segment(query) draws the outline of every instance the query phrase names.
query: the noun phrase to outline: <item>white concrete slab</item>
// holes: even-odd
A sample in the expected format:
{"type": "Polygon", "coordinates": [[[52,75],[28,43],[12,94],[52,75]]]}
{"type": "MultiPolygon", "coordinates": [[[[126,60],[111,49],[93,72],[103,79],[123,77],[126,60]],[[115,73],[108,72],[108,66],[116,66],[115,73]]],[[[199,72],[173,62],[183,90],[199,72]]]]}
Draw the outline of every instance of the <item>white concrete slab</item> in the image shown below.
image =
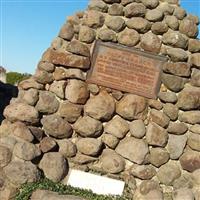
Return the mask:
{"type": "Polygon", "coordinates": [[[89,173],[83,172],[84,171],[74,170],[72,169],[69,175],[68,182],[67,180],[67,185],[70,185],[74,187],[90,190],[95,193],[97,194],[108,195],[122,195],[124,189],[125,183],[122,181],[113,179],[106,177],[101,176],[89,173]]]}

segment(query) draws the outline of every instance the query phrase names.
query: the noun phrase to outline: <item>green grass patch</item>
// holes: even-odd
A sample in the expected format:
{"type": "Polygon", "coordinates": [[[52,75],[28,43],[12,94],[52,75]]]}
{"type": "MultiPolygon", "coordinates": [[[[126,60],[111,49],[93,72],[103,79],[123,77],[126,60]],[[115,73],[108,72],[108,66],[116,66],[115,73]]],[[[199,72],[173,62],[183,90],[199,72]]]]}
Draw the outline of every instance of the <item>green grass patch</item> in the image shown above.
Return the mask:
{"type": "Polygon", "coordinates": [[[81,189],[72,187],[73,186],[67,186],[60,183],[55,183],[47,179],[43,179],[38,182],[34,183],[29,183],[25,184],[21,187],[20,191],[17,195],[15,199],[16,200],[29,200],[33,192],[38,189],[47,190],[51,191],[56,192],[63,195],[72,195],[85,198],[85,199],[90,200],[126,200],[126,198],[125,197],[115,196],[107,196],[94,194],[92,191],[88,190],[81,189]]]}

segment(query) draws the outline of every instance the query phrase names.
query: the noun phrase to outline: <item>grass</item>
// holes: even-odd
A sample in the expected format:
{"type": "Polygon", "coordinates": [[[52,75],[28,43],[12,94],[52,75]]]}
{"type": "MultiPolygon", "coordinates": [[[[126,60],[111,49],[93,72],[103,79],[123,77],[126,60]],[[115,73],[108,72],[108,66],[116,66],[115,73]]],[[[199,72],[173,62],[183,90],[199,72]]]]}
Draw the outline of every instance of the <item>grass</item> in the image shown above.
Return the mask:
{"type": "Polygon", "coordinates": [[[55,183],[47,179],[43,179],[38,182],[34,183],[29,183],[22,185],[22,186],[19,193],[17,195],[15,199],[16,200],[29,200],[33,192],[37,189],[47,190],[59,193],[59,194],[68,195],[72,195],[85,198],[85,199],[90,200],[126,200],[126,198],[125,197],[115,196],[107,196],[94,194],[92,191],[88,190],[81,189],[72,187],[73,186],[67,186],[60,183],[55,183]]]}

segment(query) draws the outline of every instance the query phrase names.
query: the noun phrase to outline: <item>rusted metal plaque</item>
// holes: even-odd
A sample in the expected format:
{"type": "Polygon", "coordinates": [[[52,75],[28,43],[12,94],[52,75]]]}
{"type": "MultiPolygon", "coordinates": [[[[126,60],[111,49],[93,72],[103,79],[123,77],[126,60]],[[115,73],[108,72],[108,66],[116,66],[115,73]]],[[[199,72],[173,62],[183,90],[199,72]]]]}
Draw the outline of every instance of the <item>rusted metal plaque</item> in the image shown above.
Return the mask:
{"type": "Polygon", "coordinates": [[[87,83],[92,83],[103,86],[118,90],[135,94],[149,98],[156,98],[159,91],[161,82],[160,78],[162,70],[162,64],[168,59],[162,56],[159,56],[137,50],[134,48],[125,47],[121,45],[108,43],[104,43],[98,40],[95,44],[93,51],[91,70],[89,72],[87,78],[87,83]]]}

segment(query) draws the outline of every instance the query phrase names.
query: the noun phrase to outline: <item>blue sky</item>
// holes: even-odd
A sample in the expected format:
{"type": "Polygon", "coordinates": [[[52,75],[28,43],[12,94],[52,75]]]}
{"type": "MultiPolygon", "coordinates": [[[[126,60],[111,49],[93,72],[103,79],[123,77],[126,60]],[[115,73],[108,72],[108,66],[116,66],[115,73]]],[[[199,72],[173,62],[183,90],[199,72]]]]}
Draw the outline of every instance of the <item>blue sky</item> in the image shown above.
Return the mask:
{"type": "MultiPolygon", "coordinates": [[[[42,54],[50,45],[52,41],[57,35],[62,25],[65,21],[67,16],[72,15],[78,11],[84,10],[87,6],[89,0],[18,0],[0,0],[1,5],[0,16],[1,25],[0,29],[1,33],[0,47],[0,65],[4,66],[7,70],[12,71],[34,73],[38,62],[40,59],[42,54]]],[[[181,4],[183,8],[187,10],[188,13],[192,13],[200,17],[200,0],[182,0],[181,4]]]]}

